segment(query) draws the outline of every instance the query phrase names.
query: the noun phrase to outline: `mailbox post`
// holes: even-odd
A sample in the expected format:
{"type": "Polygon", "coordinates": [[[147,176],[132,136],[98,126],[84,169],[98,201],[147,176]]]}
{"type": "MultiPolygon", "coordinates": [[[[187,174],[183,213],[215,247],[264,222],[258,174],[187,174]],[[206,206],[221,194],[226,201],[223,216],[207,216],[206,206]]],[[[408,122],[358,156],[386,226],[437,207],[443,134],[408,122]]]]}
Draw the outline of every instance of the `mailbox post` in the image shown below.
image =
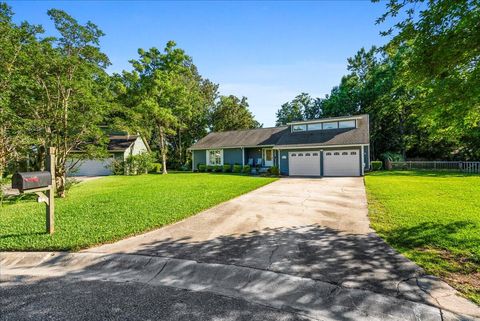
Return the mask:
{"type": "Polygon", "coordinates": [[[46,232],[50,234],[54,234],[54,209],[55,177],[55,148],[52,147],[48,149],[47,162],[47,167],[48,171],[38,172],[18,172],[13,175],[12,180],[12,187],[18,189],[22,193],[35,193],[38,197],[38,202],[42,202],[46,203],[46,232]],[[46,191],[46,195],[42,192],[46,191]]]}

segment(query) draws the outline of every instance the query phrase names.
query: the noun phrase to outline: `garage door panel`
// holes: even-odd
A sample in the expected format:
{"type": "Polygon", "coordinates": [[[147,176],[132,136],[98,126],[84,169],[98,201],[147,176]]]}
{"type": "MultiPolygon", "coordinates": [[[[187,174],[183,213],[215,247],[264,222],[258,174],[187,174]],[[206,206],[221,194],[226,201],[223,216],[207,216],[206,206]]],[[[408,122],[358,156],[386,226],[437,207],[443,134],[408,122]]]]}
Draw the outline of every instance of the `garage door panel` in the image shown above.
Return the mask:
{"type": "Polygon", "coordinates": [[[289,152],[289,175],[294,176],[320,176],[320,151],[301,151],[299,152],[289,152]]]}
{"type": "Polygon", "coordinates": [[[113,173],[109,167],[112,162],[113,162],[113,158],[109,158],[102,160],[85,160],[81,162],[77,169],[73,174],[73,176],[99,176],[110,175],[113,173]]]}
{"type": "Polygon", "coordinates": [[[324,176],[360,176],[360,154],[359,150],[329,150],[324,152],[323,162],[324,170],[324,176]]]}

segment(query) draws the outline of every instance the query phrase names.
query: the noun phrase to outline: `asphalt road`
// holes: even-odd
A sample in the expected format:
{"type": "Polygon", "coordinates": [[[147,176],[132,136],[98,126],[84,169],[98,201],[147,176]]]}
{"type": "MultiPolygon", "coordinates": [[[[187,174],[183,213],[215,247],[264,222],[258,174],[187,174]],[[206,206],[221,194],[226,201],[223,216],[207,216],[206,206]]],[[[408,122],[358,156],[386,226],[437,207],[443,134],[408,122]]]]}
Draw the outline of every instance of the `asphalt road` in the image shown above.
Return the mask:
{"type": "Polygon", "coordinates": [[[122,283],[103,281],[91,281],[62,278],[55,278],[44,280],[34,278],[22,279],[13,278],[3,278],[1,287],[0,320],[5,321],[37,321],[41,320],[60,321],[112,321],[145,320],[200,321],[209,320],[238,321],[249,320],[270,321],[289,321],[312,320],[295,313],[274,309],[265,306],[251,303],[241,299],[228,297],[205,292],[195,292],[162,286],[153,286],[137,283],[122,283]]]}

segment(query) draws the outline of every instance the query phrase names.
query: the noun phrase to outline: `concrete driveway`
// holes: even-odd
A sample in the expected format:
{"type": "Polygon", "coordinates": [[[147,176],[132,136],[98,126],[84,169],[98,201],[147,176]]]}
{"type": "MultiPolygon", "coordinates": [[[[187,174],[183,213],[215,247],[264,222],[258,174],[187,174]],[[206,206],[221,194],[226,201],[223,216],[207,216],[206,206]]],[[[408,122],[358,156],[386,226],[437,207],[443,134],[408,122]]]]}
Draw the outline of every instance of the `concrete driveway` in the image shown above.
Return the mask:
{"type": "MultiPolygon", "coordinates": [[[[465,320],[480,316],[480,309],[474,304],[458,296],[455,290],[436,278],[425,275],[420,268],[390,248],[370,229],[363,178],[331,178],[313,179],[285,178],[196,215],[181,222],[141,235],[87,250],[77,254],[39,253],[35,257],[22,253],[11,255],[3,261],[9,275],[25,275],[24,282],[37,286],[45,281],[44,288],[59,286],[55,282],[67,279],[91,292],[105,291],[110,287],[117,289],[119,282],[130,288],[135,284],[145,284],[146,295],[155,297],[156,290],[160,302],[179,303],[166,294],[170,291],[187,290],[219,303],[231,299],[239,309],[232,308],[229,318],[223,311],[204,311],[205,307],[188,299],[187,307],[172,312],[171,316],[185,309],[198,312],[199,319],[266,319],[365,320],[465,320]],[[95,287],[91,280],[102,280],[102,290],[95,287]]],[[[15,292],[18,288],[14,280],[8,279],[13,297],[23,295],[15,292]]],[[[131,304],[140,298],[129,298],[131,304]]]]}

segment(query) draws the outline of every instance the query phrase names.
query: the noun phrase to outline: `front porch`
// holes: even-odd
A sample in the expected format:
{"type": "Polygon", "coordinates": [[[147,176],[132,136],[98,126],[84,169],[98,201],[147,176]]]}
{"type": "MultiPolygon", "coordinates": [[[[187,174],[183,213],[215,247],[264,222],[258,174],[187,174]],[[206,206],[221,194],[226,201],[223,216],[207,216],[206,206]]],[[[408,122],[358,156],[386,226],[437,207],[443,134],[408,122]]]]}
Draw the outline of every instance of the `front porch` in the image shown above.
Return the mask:
{"type": "Polygon", "coordinates": [[[244,165],[249,165],[253,168],[258,168],[260,173],[261,172],[265,171],[269,168],[273,166],[278,166],[278,152],[271,147],[255,147],[251,148],[243,148],[243,155],[244,165]]]}

